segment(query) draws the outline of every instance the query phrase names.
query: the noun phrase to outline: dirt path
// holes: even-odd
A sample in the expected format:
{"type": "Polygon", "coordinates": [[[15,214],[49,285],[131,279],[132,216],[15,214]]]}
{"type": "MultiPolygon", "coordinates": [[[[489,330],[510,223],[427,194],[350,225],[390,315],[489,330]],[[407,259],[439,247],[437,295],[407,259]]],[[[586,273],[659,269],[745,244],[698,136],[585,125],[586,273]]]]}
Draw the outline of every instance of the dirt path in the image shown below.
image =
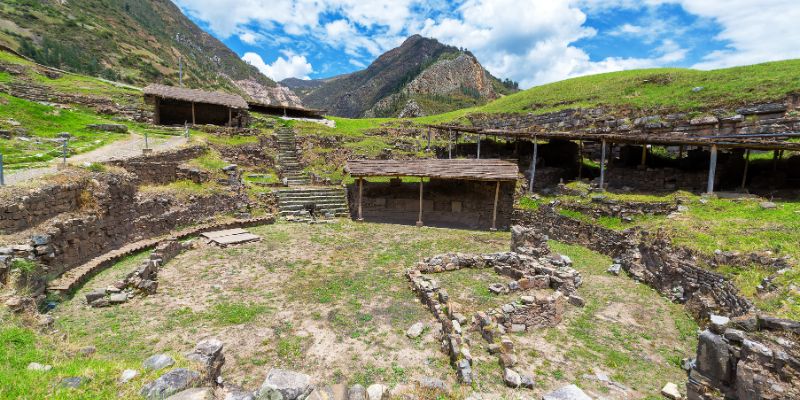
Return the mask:
{"type": "MultiPolygon", "coordinates": [[[[127,139],[116,141],[110,144],[88,152],[75,155],[67,159],[68,163],[73,164],[79,164],[85,162],[99,162],[108,161],[114,159],[124,159],[141,155],[144,147],[144,136],[131,133],[127,139]]],[[[57,172],[56,165],[62,161],[60,159],[52,161],[50,166],[45,167],[6,172],[5,181],[6,185],[12,185],[28,181],[53,173],[57,172]]],[[[186,143],[186,138],[179,136],[173,137],[164,137],[148,138],[149,146],[156,151],[168,150],[177,147],[182,144],[186,143]]]]}

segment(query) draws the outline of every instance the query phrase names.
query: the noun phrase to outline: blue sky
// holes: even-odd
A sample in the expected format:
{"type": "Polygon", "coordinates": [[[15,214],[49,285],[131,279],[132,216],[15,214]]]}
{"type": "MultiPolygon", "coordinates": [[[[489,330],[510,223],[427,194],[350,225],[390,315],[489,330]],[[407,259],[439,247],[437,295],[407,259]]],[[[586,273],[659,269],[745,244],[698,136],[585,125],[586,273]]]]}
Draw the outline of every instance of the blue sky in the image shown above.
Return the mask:
{"type": "Polygon", "coordinates": [[[377,1],[347,0],[173,0],[193,20],[271,78],[278,80],[288,77],[321,78],[361,70],[384,52],[399,45],[407,37],[414,34],[437,38],[444,43],[471,50],[494,76],[516,80],[524,88],[581,75],[639,68],[666,67],[685,67],[710,69],[800,57],[800,1],[794,0],[503,0],[428,1],[410,0],[377,1]]]}

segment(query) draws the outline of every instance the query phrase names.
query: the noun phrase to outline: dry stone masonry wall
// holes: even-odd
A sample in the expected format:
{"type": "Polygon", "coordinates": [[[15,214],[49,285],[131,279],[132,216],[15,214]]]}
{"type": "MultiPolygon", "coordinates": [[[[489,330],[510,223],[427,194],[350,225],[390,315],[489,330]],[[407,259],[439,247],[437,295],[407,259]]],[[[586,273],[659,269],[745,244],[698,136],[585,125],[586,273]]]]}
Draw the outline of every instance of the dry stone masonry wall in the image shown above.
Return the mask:
{"type": "Polygon", "coordinates": [[[87,181],[80,179],[73,182],[64,184],[52,184],[27,191],[20,190],[12,196],[7,196],[0,206],[0,234],[8,234],[18,232],[30,228],[59,214],[75,210],[79,208],[81,197],[85,190],[87,181]]]}

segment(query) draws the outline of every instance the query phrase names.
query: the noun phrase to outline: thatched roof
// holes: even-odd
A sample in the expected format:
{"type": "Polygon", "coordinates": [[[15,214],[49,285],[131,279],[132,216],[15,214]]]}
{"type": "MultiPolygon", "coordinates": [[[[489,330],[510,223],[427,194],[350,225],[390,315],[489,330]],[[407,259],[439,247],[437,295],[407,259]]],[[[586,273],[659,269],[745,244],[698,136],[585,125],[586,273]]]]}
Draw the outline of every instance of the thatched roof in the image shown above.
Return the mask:
{"type": "Polygon", "coordinates": [[[518,167],[515,163],[494,159],[425,159],[421,160],[349,160],[344,170],[354,177],[403,176],[424,177],[446,179],[481,180],[492,181],[515,181],[518,176],[518,167]]]}
{"type": "Polygon", "coordinates": [[[247,109],[248,105],[246,101],[238,95],[220,92],[214,92],[155,84],[151,84],[144,88],[144,95],[168,99],[199,103],[220,105],[238,109],[247,109]]]}

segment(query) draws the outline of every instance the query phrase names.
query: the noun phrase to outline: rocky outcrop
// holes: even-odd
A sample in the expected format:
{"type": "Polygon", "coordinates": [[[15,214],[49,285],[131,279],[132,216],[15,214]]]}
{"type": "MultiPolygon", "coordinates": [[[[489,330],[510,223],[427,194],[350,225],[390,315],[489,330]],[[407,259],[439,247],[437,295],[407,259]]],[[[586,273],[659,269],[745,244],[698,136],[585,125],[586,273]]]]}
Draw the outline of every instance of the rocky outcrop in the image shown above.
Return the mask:
{"type": "Polygon", "coordinates": [[[271,105],[278,105],[294,107],[304,107],[301,100],[290,88],[280,85],[270,86],[266,86],[252,79],[234,81],[237,86],[256,102],[271,105]]]}
{"type": "Polygon", "coordinates": [[[470,54],[462,53],[453,58],[440,60],[424,70],[403,89],[404,93],[412,95],[416,94],[445,96],[455,94],[471,93],[483,99],[491,100],[498,97],[492,85],[489,76],[475,57],[470,54]]]}

